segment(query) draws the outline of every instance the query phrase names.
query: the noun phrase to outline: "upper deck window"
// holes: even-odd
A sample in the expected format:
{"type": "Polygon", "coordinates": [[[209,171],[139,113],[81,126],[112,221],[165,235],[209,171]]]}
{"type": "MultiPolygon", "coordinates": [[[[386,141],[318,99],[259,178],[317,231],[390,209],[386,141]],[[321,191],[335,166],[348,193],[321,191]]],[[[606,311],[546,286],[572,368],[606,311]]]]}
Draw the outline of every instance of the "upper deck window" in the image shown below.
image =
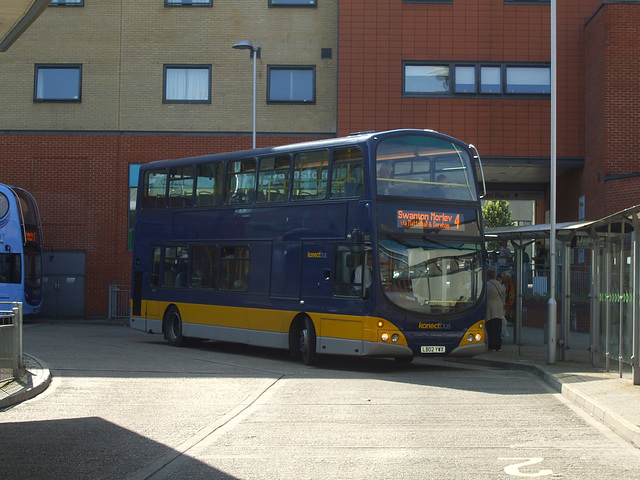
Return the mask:
{"type": "Polygon", "coordinates": [[[257,201],[261,203],[284,202],[287,198],[290,180],[291,160],[289,155],[279,155],[260,158],[257,201]]]}
{"type": "Polygon", "coordinates": [[[333,154],[331,182],[331,198],[350,197],[359,197],[363,192],[363,162],[362,153],[359,148],[354,147],[336,149],[333,154]]]}
{"type": "Polygon", "coordinates": [[[227,176],[225,196],[225,204],[248,204],[253,202],[256,188],[256,159],[246,159],[244,160],[234,161],[227,163],[227,176]]]}
{"type": "Polygon", "coordinates": [[[2,193],[0,193],[0,219],[4,218],[7,214],[9,209],[9,201],[7,196],[2,193]]]}
{"type": "Polygon", "coordinates": [[[378,195],[386,195],[475,201],[477,198],[471,159],[467,152],[457,145],[442,139],[425,135],[402,135],[381,140],[376,153],[377,187],[378,195]]]}
{"type": "Polygon", "coordinates": [[[144,173],[144,182],[142,196],[142,208],[144,209],[165,208],[165,198],[167,182],[167,173],[165,169],[159,169],[157,170],[150,170],[144,173]]]}
{"type": "Polygon", "coordinates": [[[209,206],[221,204],[223,189],[223,162],[214,162],[216,163],[201,164],[197,166],[196,189],[196,205],[201,206],[209,206]]]}
{"type": "Polygon", "coordinates": [[[170,169],[169,182],[169,207],[184,207],[193,205],[193,166],[186,166],[184,167],[175,167],[170,169]]]}
{"type": "Polygon", "coordinates": [[[295,155],[294,164],[294,187],[292,197],[295,200],[317,200],[326,198],[329,157],[329,152],[326,150],[317,150],[319,151],[302,152],[295,155]]]}

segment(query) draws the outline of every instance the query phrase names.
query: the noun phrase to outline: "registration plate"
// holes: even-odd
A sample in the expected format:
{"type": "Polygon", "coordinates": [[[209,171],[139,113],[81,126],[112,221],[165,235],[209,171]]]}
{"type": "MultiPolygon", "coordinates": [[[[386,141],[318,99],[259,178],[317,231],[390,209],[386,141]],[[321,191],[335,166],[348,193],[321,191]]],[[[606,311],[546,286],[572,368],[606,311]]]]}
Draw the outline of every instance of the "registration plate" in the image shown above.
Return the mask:
{"type": "Polygon", "coordinates": [[[421,353],[425,354],[440,353],[445,353],[446,349],[445,346],[421,346],[421,353]]]}

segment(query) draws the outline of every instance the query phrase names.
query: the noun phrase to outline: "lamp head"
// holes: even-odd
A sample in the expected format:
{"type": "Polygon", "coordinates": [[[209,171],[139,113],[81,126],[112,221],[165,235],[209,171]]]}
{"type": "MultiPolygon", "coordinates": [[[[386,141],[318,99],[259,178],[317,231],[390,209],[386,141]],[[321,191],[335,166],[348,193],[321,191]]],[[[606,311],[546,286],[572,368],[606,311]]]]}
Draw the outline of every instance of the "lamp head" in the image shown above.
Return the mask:
{"type": "Polygon", "coordinates": [[[235,49],[246,49],[255,50],[259,47],[255,47],[251,42],[247,40],[243,40],[243,41],[238,42],[232,46],[235,49]]]}

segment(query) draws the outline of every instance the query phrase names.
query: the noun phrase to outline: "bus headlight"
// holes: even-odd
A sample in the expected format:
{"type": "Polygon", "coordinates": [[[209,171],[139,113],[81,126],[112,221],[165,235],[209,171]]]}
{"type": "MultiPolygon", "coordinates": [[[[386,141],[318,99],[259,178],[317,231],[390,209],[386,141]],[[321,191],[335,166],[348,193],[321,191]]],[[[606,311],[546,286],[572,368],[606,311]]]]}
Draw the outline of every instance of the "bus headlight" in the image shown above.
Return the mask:
{"type": "Polygon", "coordinates": [[[393,343],[397,343],[399,340],[399,335],[397,334],[393,334],[391,338],[391,340],[393,343]]]}
{"type": "Polygon", "coordinates": [[[381,340],[384,342],[388,342],[389,340],[389,334],[385,332],[381,334],[381,340]]]}
{"type": "Polygon", "coordinates": [[[482,322],[478,324],[478,328],[482,330],[484,328],[484,324],[482,322]]]}
{"type": "Polygon", "coordinates": [[[474,335],[473,334],[469,334],[467,338],[467,340],[469,343],[473,343],[474,339],[474,335]]]}
{"type": "Polygon", "coordinates": [[[481,342],[482,340],[482,335],[479,333],[478,332],[475,336],[475,338],[477,342],[481,342]]]}

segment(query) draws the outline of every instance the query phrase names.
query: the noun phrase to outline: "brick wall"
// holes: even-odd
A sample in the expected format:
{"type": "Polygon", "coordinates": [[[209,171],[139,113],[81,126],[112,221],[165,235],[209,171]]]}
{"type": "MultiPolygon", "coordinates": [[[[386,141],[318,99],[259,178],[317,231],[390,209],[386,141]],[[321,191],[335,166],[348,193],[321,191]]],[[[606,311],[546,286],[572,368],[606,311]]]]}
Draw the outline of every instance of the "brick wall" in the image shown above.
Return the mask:
{"type": "MultiPolygon", "coordinates": [[[[38,203],[42,219],[44,240],[46,249],[84,251],[86,255],[85,300],[85,312],[87,316],[105,315],[108,310],[108,285],[113,284],[130,284],[131,257],[127,249],[128,232],[129,164],[246,149],[251,147],[251,138],[246,136],[124,135],[0,134],[0,181],[24,188],[32,193],[38,203]]],[[[258,147],[278,145],[314,139],[310,137],[283,137],[258,137],[258,147]]]]}
{"type": "MultiPolygon", "coordinates": [[[[374,0],[367,2],[340,2],[339,36],[340,40],[338,135],[355,131],[404,127],[435,129],[475,144],[485,156],[549,157],[550,144],[550,103],[548,99],[470,98],[402,98],[402,61],[465,62],[550,62],[550,5],[505,5],[503,0],[475,0],[455,1],[450,4],[418,3],[404,3],[400,0],[374,0]]],[[[600,4],[599,0],[567,0],[558,9],[558,156],[579,157],[584,156],[584,95],[583,36],[584,20],[600,4]]]]}
{"type": "Polygon", "coordinates": [[[638,74],[640,67],[640,3],[613,3],[603,4],[585,26],[586,38],[586,141],[586,162],[583,189],[586,196],[587,218],[596,219],[640,203],[640,158],[636,149],[640,138],[640,82],[638,74]]]}

